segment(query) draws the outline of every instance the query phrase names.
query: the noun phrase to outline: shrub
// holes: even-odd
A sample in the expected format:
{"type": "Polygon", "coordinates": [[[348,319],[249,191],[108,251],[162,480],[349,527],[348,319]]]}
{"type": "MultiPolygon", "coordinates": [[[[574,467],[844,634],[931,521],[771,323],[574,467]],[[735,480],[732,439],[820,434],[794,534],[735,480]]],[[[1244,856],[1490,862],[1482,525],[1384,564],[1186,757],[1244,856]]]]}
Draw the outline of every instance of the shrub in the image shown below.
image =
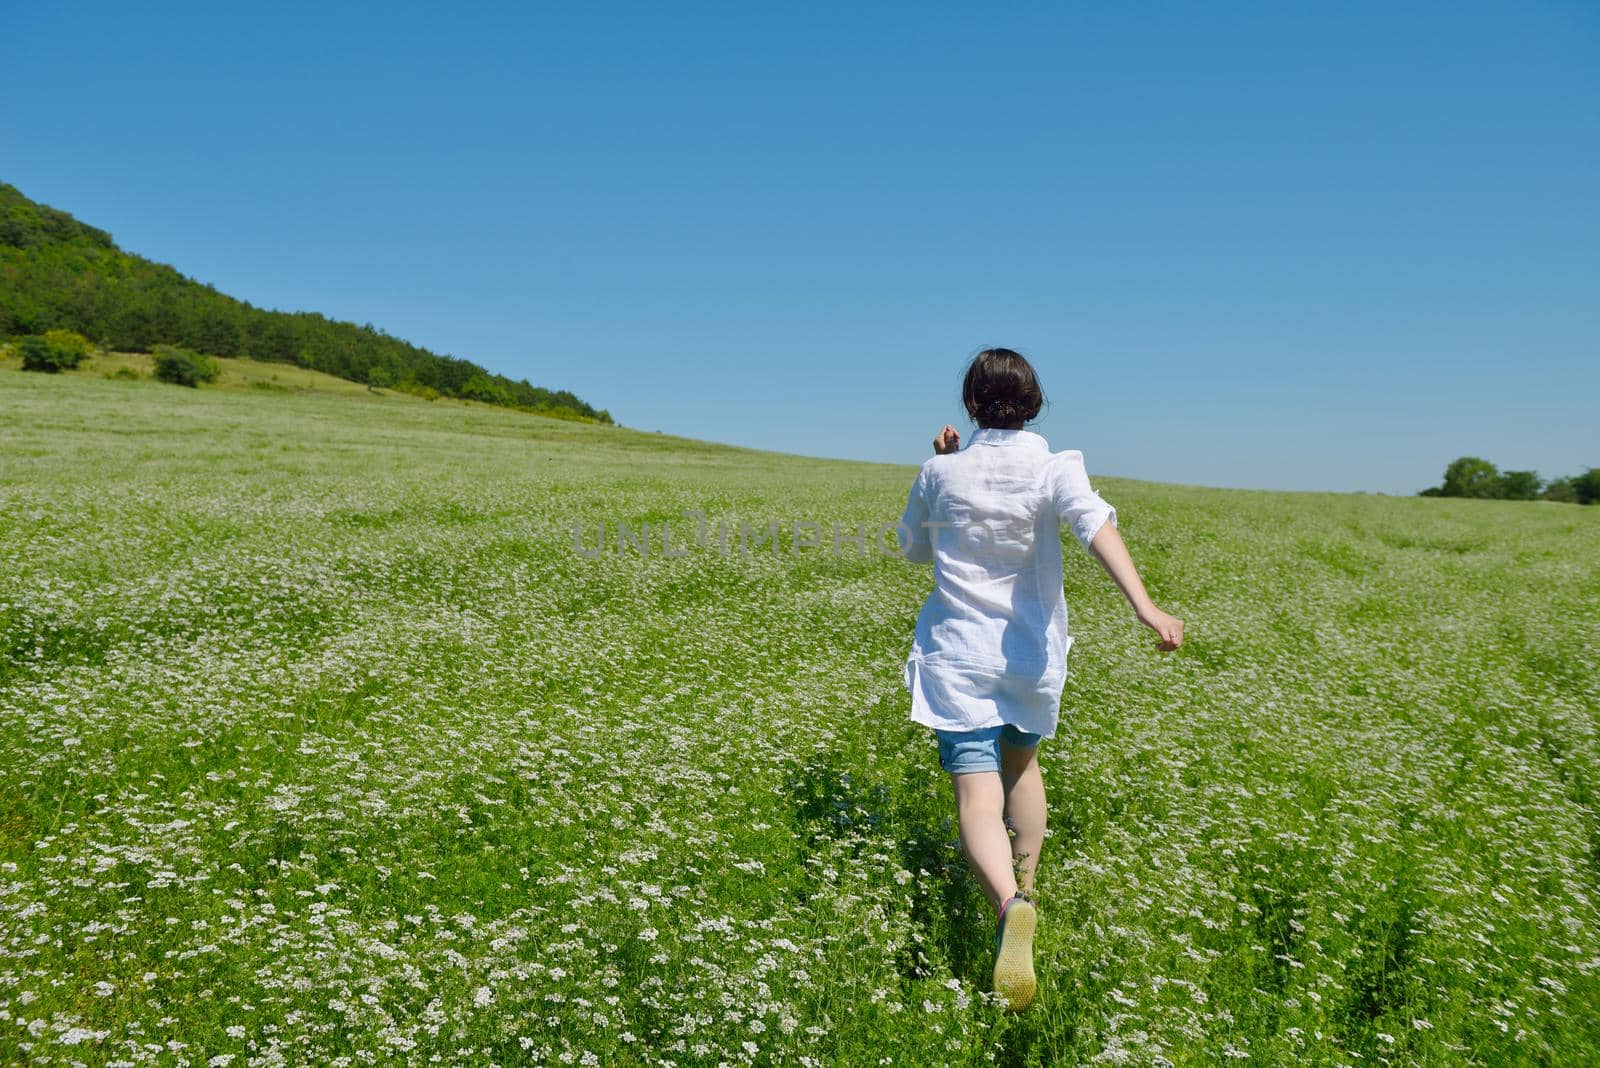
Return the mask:
{"type": "Polygon", "coordinates": [[[60,351],[75,354],[79,362],[93,353],[94,347],[88,339],[75,331],[64,329],[54,329],[45,332],[42,337],[60,351]]]}
{"type": "Polygon", "coordinates": [[[154,372],[156,377],[163,381],[196,388],[201,382],[213,382],[220,375],[220,367],[215,360],[190,350],[170,345],[156,345],[153,351],[154,372]]]}
{"type": "Polygon", "coordinates": [[[394,389],[430,401],[437,400],[441,394],[436,388],[422,384],[410,379],[406,379],[395,384],[394,389]]]}
{"type": "Polygon", "coordinates": [[[45,335],[32,335],[21,338],[15,347],[22,359],[22,370],[54,373],[77,366],[88,353],[87,342],[80,336],[67,331],[52,331],[45,335]],[[82,348],[73,342],[72,337],[83,343],[82,348]]]}

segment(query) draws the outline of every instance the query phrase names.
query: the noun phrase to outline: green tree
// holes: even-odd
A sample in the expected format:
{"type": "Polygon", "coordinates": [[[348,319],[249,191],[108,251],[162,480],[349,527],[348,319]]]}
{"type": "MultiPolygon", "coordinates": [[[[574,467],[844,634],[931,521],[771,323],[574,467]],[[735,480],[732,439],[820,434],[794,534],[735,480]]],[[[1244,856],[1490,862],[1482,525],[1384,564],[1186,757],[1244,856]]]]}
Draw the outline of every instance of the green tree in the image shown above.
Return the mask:
{"type": "Polygon", "coordinates": [[[1501,476],[1498,496],[1512,500],[1534,500],[1538,498],[1543,483],[1535,471],[1506,471],[1501,476]]]}
{"type": "Polygon", "coordinates": [[[459,394],[462,398],[476,400],[492,404],[508,405],[514,402],[509,390],[486,374],[478,373],[467,379],[459,389],[459,394]]]}
{"type": "Polygon", "coordinates": [[[1483,498],[1496,496],[1499,490],[1499,472],[1496,466],[1487,460],[1475,457],[1461,457],[1449,464],[1444,474],[1442,496],[1483,498]]]}
{"type": "Polygon", "coordinates": [[[1586,505],[1600,502],[1600,468],[1590,468],[1584,473],[1574,477],[1570,480],[1578,503],[1586,505]]]}

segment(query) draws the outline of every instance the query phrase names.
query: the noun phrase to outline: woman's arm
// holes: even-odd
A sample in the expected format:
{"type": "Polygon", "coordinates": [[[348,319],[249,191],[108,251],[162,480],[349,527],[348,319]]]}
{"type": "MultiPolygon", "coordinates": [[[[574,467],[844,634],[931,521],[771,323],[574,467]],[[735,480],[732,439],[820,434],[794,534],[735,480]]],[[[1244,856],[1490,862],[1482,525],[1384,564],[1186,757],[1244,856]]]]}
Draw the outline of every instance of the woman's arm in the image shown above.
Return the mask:
{"type": "Polygon", "coordinates": [[[1105,521],[1092,540],[1090,551],[1110,575],[1134,609],[1140,622],[1155,631],[1162,638],[1157,648],[1162,651],[1170,651],[1179,647],[1183,640],[1183,625],[1182,621],[1160,610],[1151,600],[1133,563],[1119,532],[1113,523],[1105,521]]]}

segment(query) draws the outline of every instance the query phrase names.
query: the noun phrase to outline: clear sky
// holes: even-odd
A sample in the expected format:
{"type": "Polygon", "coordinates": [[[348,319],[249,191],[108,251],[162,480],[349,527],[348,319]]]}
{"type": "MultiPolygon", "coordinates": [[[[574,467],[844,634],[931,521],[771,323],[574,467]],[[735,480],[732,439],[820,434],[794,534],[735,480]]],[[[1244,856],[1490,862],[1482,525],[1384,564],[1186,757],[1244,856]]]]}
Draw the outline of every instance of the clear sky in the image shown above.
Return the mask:
{"type": "Polygon", "coordinates": [[[964,360],[985,344],[1012,346],[1034,358],[1053,404],[1037,428],[1102,474],[1222,486],[1416,492],[1464,453],[1553,477],[1600,463],[1600,3],[1523,1],[1497,4],[841,5],[9,4],[0,23],[0,179],[113,234],[119,244],[260,306],[323,311],[583,397],[630,426],[820,456],[918,462],[939,424],[962,421],[957,389],[964,360]]]}

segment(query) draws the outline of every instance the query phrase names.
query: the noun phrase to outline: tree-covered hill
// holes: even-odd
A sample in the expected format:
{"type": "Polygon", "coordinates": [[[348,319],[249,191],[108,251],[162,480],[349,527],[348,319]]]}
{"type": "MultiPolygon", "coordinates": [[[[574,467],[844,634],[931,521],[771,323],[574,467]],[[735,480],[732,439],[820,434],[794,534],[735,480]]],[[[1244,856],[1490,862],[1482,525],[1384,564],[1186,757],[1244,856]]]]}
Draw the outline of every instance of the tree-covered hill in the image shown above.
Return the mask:
{"type": "Polygon", "coordinates": [[[108,233],[80,222],[67,213],[31,200],[11,185],[0,183],[0,337],[41,333],[53,329],[75,330],[107,349],[144,352],[163,342],[214,354],[293,364],[371,385],[426,390],[543,413],[612,423],[608,412],[594,408],[569,391],[547,389],[490,372],[467,360],[435,353],[395,337],[377,327],[333,320],[314,312],[283,312],[258,308],[187,277],[172,268],[119,249],[108,233]]]}

